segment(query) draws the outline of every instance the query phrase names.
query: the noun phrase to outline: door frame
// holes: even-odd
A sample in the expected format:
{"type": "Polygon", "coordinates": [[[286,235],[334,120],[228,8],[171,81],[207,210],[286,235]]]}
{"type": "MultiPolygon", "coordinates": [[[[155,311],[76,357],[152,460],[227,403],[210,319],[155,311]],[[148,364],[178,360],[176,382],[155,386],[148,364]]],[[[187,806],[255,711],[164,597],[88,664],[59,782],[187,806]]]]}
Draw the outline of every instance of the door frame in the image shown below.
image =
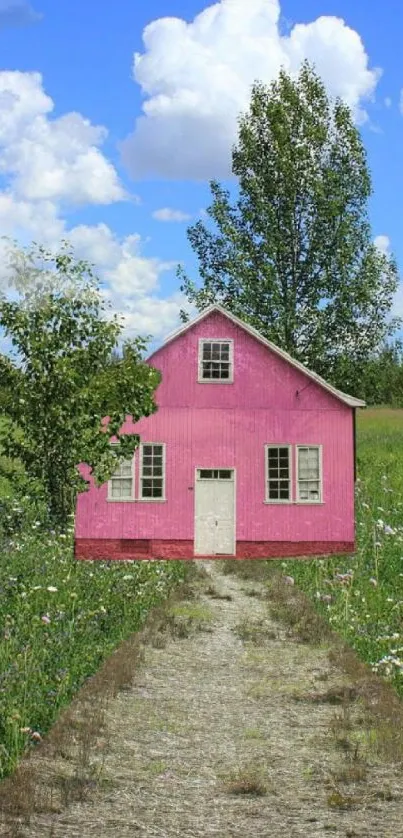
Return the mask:
{"type": "Polygon", "coordinates": [[[212,480],[208,478],[198,478],[198,471],[207,469],[205,466],[196,466],[195,471],[194,486],[195,484],[194,499],[193,530],[193,552],[196,557],[195,551],[196,535],[196,513],[197,491],[197,483],[201,482],[206,483],[213,482],[213,480],[225,483],[229,482],[233,483],[233,517],[234,521],[233,528],[233,553],[221,553],[213,554],[219,557],[232,556],[236,556],[236,548],[237,544],[236,539],[236,522],[237,504],[236,500],[237,476],[235,467],[229,467],[225,466],[208,468],[208,470],[230,470],[233,476],[231,480],[224,480],[220,481],[218,477],[212,480]]]}

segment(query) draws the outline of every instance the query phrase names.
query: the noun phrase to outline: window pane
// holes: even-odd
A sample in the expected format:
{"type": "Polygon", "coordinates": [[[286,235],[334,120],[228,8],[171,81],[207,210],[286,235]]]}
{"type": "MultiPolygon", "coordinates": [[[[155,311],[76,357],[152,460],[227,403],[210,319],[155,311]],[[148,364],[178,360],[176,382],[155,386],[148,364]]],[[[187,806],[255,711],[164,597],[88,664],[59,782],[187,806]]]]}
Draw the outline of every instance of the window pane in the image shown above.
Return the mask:
{"type": "Polygon", "coordinates": [[[299,479],[313,479],[317,480],[319,477],[319,449],[311,448],[300,449],[298,458],[299,466],[299,479]]]}
{"type": "Polygon", "coordinates": [[[143,498],[152,497],[152,488],[151,486],[145,487],[143,484],[142,496],[143,498]]]}
{"type": "Polygon", "coordinates": [[[226,380],[230,379],[231,374],[230,363],[230,347],[229,343],[216,341],[202,344],[202,379],[226,380]]]}
{"type": "Polygon", "coordinates": [[[111,495],[114,498],[130,498],[132,495],[132,479],[118,479],[114,478],[113,480],[112,478],[111,495]]]}
{"type": "Polygon", "coordinates": [[[162,445],[157,444],[153,446],[153,450],[154,456],[158,456],[162,457],[162,445]]]}
{"type": "Polygon", "coordinates": [[[278,499],[279,497],[279,491],[278,484],[269,483],[269,499],[278,499]]]}
{"type": "Polygon", "coordinates": [[[201,469],[199,473],[201,479],[211,479],[213,476],[213,471],[211,470],[201,469]]]}
{"type": "Polygon", "coordinates": [[[154,465],[153,470],[153,475],[156,477],[162,477],[163,472],[162,469],[162,464],[160,465],[154,465]]]}
{"type": "Polygon", "coordinates": [[[287,478],[288,480],[289,475],[289,471],[288,467],[286,468],[280,468],[279,473],[280,478],[287,478]]]}
{"type": "Polygon", "coordinates": [[[289,451],[288,453],[288,448],[281,447],[279,450],[280,457],[286,459],[288,462],[289,451]]]}
{"type": "Polygon", "coordinates": [[[121,496],[127,498],[127,497],[131,497],[132,491],[132,480],[127,480],[125,479],[121,481],[121,496]]]}
{"type": "Polygon", "coordinates": [[[289,489],[289,483],[288,479],[287,481],[282,480],[284,481],[280,481],[280,490],[282,491],[286,491],[288,495],[289,489]]]}
{"type": "Polygon", "coordinates": [[[131,461],[126,461],[121,464],[121,467],[120,471],[122,476],[131,476],[132,470],[132,465],[131,461]]]}
{"type": "Polygon", "coordinates": [[[152,471],[152,466],[144,466],[143,464],[143,476],[147,477],[151,477],[153,472],[152,471]]]}
{"type": "Polygon", "coordinates": [[[219,473],[219,478],[222,479],[231,479],[231,470],[220,470],[219,473]]]}
{"type": "Polygon", "coordinates": [[[120,488],[120,484],[118,481],[114,480],[112,481],[111,490],[111,496],[114,498],[120,498],[121,496],[120,488]]]}

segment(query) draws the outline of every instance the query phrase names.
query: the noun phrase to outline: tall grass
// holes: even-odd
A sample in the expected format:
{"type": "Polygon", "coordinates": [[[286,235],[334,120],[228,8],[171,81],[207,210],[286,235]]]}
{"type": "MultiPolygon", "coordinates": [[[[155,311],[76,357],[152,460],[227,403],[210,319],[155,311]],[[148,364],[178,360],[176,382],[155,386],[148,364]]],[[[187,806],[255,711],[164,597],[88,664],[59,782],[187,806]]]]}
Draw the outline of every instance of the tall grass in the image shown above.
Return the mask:
{"type": "Polygon", "coordinates": [[[1,551],[0,562],[0,779],[12,773],[25,749],[32,748],[54,723],[62,707],[68,704],[85,680],[99,669],[101,664],[121,642],[142,625],[151,607],[165,599],[171,588],[185,577],[185,562],[78,562],[73,559],[73,532],[60,536],[52,532],[40,533],[34,522],[30,531],[17,536],[1,551]]]}
{"type": "Polygon", "coordinates": [[[284,572],[293,576],[296,584],[315,601],[317,609],[326,616],[332,626],[375,671],[392,681],[399,694],[403,696],[403,410],[372,409],[359,414],[357,425],[357,456],[358,476],[356,488],[356,518],[357,548],[356,555],[323,560],[303,561],[298,560],[275,563],[284,572]]]}

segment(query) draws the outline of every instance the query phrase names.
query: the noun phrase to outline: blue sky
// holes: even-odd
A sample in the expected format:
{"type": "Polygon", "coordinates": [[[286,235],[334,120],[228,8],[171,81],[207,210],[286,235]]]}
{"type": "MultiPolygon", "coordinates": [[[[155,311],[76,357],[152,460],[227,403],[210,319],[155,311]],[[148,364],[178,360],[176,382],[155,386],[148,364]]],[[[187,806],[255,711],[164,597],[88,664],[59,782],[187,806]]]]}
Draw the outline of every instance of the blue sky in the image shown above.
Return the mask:
{"type": "MultiPolygon", "coordinates": [[[[397,0],[380,5],[342,0],[247,0],[222,0],[214,5],[205,0],[149,0],[148,4],[125,0],[102,4],[75,0],[0,0],[0,230],[24,243],[35,239],[55,246],[64,235],[71,239],[78,253],[96,263],[115,311],[125,313],[128,333],[153,334],[152,349],[178,325],[178,309],[183,305],[174,268],[181,260],[195,279],[198,267],[186,238],[186,225],[197,218],[209,202],[208,178],[227,179],[237,113],[244,108],[253,78],[271,81],[282,63],[294,72],[305,57],[315,62],[331,93],[342,95],[351,106],[360,125],[373,177],[374,194],[370,205],[373,233],[382,248],[390,248],[403,265],[403,237],[401,233],[403,115],[400,103],[403,80],[400,58],[403,5],[397,0]]],[[[403,285],[396,298],[395,311],[403,316],[403,285]]]]}

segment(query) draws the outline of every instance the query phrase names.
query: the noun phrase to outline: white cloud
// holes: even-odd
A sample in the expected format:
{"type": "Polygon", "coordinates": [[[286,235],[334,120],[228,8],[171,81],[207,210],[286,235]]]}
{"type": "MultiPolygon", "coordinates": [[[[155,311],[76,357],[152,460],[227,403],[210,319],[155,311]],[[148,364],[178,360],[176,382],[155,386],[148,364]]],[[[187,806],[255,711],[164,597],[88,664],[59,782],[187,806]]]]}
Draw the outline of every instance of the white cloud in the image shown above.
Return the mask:
{"type": "Polygon", "coordinates": [[[375,246],[384,254],[388,257],[390,254],[390,245],[391,243],[389,237],[386,235],[379,235],[375,237],[374,242],[375,246]]]}
{"type": "Polygon", "coordinates": [[[339,95],[352,107],[358,121],[366,118],[361,102],[372,98],[380,72],[369,69],[367,55],[360,36],[339,18],[323,16],[308,24],[298,24],[282,35],[279,28],[280,6],[277,0],[222,0],[207,8],[188,23],[179,18],[167,17],[154,20],[143,31],[144,53],[135,53],[133,75],[146,97],[142,114],[136,121],[134,133],[122,143],[122,157],[134,177],[155,176],[203,179],[228,176],[230,172],[230,149],[237,136],[237,115],[248,107],[251,86],[256,78],[268,83],[276,76],[281,66],[293,74],[297,72],[303,59],[307,58],[315,63],[331,94],[339,95]]]}
{"type": "Polygon", "coordinates": [[[163,208],[156,210],[152,213],[152,217],[157,220],[163,222],[182,222],[187,221],[191,219],[191,215],[182,211],[169,208],[163,208]]]}
{"type": "Polygon", "coordinates": [[[392,99],[389,97],[385,97],[384,102],[384,104],[386,108],[390,108],[392,104],[392,99]]]}
{"type": "MultiPolygon", "coordinates": [[[[112,308],[111,313],[116,313],[122,317],[125,337],[130,337],[140,334],[153,336],[155,344],[159,344],[170,332],[179,327],[179,310],[185,306],[181,293],[177,292],[168,298],[161,298],[150,296],[144,296],[137,300],[130,300],[126,304],[122,313],[122,308],[112,308]]],[[[150,344],[150,352],[157,347],[150,344]]]]}
{"type": "Polygon", "coordinates": [[[50,119],[49,115],[53,108],[53,100],[43,91],[41,74],[12,71],[2,71],[0,75],[0,171],[8,180],[10,190],[18,200],[39,201],[63,201],[76,205],[85,203],[104,204],[124,199],[125,193],[115,169],[98,148],[107,136],[106,128],[93,125],[79,113],[68,113],[56,119],[50,119]]]}
{"type": "MultiPolygon", "coordinates": [[[[32,239],[56,252],[62,239],[68,239],[73,246],[75,255],[92,263],[103,284],[104,292],[116,312],[125,313],[127,330],[161,336],[176,323],[183,300],[180,294],[163,299],[159,296],[161,278],[166,271],[176,267],[175,263],[144,255],[142,251],[145,244],[137,233],[120,238],[104,223],[92,226],[81,224],[70,229],[62,213],[64,204],[104,204],[122,199],[125,195],[114,168],[98,148],[107,134],[104,128],[93,125],[79,113],[69,113],[52,120],[53,101],[44,91],[40,73],[0,72],[0,172],[6,185],[0,193],[0,235],[7,236],[21,245],[30,245],[32,239]]],[[[10,275],[9,244],[0,238],[0,286],[16,294],[16,287],[8,286],[10,275]]]]}
{"type": "Polygon", "coordinates": [[[134,234],[120,238],[105,224],[94,226],[79,225],[67,232],[66,236],[73,246],[77,256],[94,263],[99,277],[104,284],[103,294],[112,306],[111,313],[116,313],[123,317],[126,337],[136,333],[150,333],[155,337],[162,338],[178,321],[180,307],[184,307],[184,296],[178,292],[166,298],[159,297],[160,283],[163,274],[176,267],[177,262],[164,261],[154,257],[146,257],[141,253],[144,243],[139,235],[134,234]]]}

